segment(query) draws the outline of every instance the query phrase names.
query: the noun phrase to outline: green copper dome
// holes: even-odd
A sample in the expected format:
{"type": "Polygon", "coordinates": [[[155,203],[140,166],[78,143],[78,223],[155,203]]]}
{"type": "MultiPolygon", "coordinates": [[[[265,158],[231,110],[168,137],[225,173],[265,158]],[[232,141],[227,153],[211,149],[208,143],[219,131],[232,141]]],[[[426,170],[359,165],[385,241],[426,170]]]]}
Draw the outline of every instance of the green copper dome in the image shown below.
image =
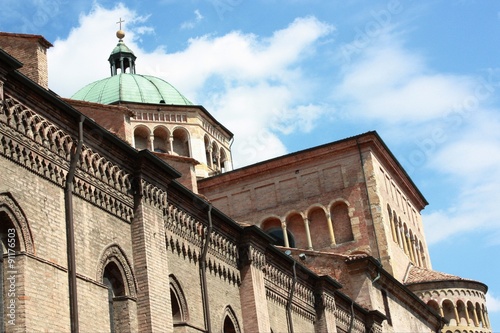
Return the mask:
{"type": "Polygon", "coordinates": [[[153,76],[125,73],[121,73],[92,83],[82,88],[71,97],[72,99],[98,103],[103,104],[114,104],[120,102],[133,102],[155,104],[162,103],[174,105],[192,105],[192,103],[170,84],[162,79],[153,76]]]}

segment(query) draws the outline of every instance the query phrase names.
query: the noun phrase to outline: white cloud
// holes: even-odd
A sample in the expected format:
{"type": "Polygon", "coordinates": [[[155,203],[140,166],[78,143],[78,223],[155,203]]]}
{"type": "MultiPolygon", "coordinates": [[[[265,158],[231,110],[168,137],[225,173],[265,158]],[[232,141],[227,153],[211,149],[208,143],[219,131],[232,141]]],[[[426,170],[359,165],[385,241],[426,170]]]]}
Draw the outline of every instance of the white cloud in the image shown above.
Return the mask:
{"type": "Polygon", "coordinates": [[[456,197],[455,204],[445,210],[436,211],[423,215],[430,243],[434,243],[447,238],[453,234],[483,230],[489,230],[488,243],[499,243],[500,225],[499,215],[500,211],[498,204],[500,197],[498,190],[500,186],[500,135],[500,120],[498,116],[498,111],[486,110],[476,110],[473,117],[468,118],[464,127],[454,133],[449,133],[450,139],[442,144],[431,157],[429,161],[429,166],[446,177],[452,177],[456,182],[458,191],[454,196],[456,197]]]}
{"type": "Polygon", "coordinates": [[[499,298],[495,296],[490,292],[489,291],[486,295],[486,300],[488,307],[488,312],[491,313],[496,312],[500,312],[500,298],[499,298]]]}
{"type": "Polygon", "coordinates": [[[204,18],[203,16],[198,9],[194,11],[195,17],[194,19],[187,21],[186,21],[182,23],[180,28],[183,30],[188,29],[192,29],[198,25],[203,19],[204,18]]]}
{"type": "Polygon", "coordinates": [[[471,93],[475,81],[470,77],[448,74],[434,73],[426,66],[424,57],[406,50],[397,39],[391,39],[384,36],[380,44],[376,43],[368,47],[353,61],[344,65],[343,78],[341,84],[335,88],[334,98],[342,102],[345,106],[346,111],[362,117],[374,119],[382,119],[386,122],[393,123],[413,121],[419,122],[437,118],[445,114],[462,102],[464,97],[471,93]]]}
{"type": "Polygon", "coordinates": [[[116,23],[116,16],[121,18],[126,22],[122,28],[126,33],[125,42],[131,49],[136,50],[137,46],[134,41],[137,36],[147,31],[152,32],[143,24],[148,18],[138,15],[119,3],[115,8],[108,10],[96,5],[88,15],[81,15],[77,26],[71,30],[68,37],[64,39],[59,38],[53,43],[53,47],[48,50],[49,88],[64,97],[69,97],[85,85],[110,75],[109,65],[107,61],[109,55],[118,41],[115,33],[119,28],[116,23]],[[138,28],[139,34],[131,28],[136,22],[142,25],[138,28]]]}
{"type": "MultiPolygon", "coordinates": [[[[286,153],[286,148],[277,135],[311,131],[324,110],[324,106],[312,104],[304,97],[314,86],[306,82],[301,66],[314,55],[314,50],[320,39],[332,32],[334,28],[312,17],[298,18],[288,26],[266,37],[234,31],[221,36],[205,35],[190,39],[185,50],[167,54],[161,44],[154,52],[146,52],[138,44],[141,34],[155,32],[147,24],[148,16],[141,16],[120,4],[111,10],[97,6],[87,15],[81,15],[78,27],[74,28],[66,39],[58,39],[49,53],[49,87],[64,97],[69,97],[84,85],[109,76],[109,66],[106,61],[117,40],[113,34],[103,32],[116,31],[115,18],[120,16],[126,21],[124,29],[127,35],[124,40],[137,56],[136,67],[138,73],[158,76],[168,81],[193,102],[204,105],[217,119],[236,135],[233,146],[235,166],[242,166],[286,153]],[[71,68],[71,80],[68,80],[68,68],[71,68]]],[[[196,20],[204,18],[200,12],[195,12],[196,20]]]]}
{"type": "Polygon", "coordinates": [[[365,47],[348,63],[343,64],[340,84],[334,88],[332,95],[339,105],[339,112],[350,114],[355,119],[377,122],[384,133],[398,144],[412,168],[425,168],[427,183],[436,183],[426,187],[447,198],[450,204],[437,210],[424,210],[423,215],[428,244],[433,244],[450,238],[450,236],[478,231],[487,237],[485,244],[499,244],[500,228],[500,205],[500,193],[498,189],[500,185],[500,127],[499,110],[489,108],[490,98],[498,91],[499,85],[490,74],[483,78],[473,76],[437,72],[429,66],[424,55],[407,50],[401,36],[396,37],[386,34],[365,47]],[[434,174],[437,179],[430,179],[434,174]]]}

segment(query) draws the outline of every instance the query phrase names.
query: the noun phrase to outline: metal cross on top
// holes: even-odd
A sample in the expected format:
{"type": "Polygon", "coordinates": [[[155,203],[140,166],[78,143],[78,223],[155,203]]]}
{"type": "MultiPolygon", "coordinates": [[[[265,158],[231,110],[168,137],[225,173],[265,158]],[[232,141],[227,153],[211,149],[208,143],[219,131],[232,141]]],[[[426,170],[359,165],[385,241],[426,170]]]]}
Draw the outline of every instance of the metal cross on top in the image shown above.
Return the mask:
{"type": "Polygon", "coordinates": [[[122,20],[121,16],[120,19],[117,23],[116,21],[116,24],[119,24],[119,30],[123,29],[122,28],[122,23],[126,21],[122,20]]]}

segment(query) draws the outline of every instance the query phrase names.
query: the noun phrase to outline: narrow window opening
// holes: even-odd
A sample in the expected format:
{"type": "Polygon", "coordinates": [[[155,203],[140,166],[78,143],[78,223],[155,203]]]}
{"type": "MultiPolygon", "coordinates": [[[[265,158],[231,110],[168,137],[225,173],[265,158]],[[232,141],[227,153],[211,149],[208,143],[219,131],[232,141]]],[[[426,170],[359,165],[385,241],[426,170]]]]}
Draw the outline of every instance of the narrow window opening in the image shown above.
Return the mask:
{"type": "Polygon", "coordinates": [[[114,262],[110,262],[106,267],[104,271],[103,278],[103,284],[107,286],[108,292],[108,303],[110,326],[110,332],[112,333],[121,331],[125,327],[120,327],[119,324],[121,322],[126,325],[129,323],[124,321],[126,316],[124,312],[124,308],[120,304],[120,296],[125,296],[125,290],[123,280],[120,271],[118,267],[114,262]]]}

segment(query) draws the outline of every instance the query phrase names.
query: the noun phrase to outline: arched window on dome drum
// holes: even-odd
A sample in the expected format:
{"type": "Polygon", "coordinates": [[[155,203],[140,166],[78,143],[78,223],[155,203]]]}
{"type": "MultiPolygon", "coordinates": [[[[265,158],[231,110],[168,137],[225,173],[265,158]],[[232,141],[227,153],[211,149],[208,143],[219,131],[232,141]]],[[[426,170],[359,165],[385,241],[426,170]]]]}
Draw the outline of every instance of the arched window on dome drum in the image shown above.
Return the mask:
{"type": "Polygon", "coordinates": [[[219,148],[217,144],[218,143],[213,142],[212,145],[212,159],[211,163],[212,169],[216,170],[216,171],[220,170],[220,155],[219,148]]]}
{"type": "Polygon", "coordinates": [[[211,155],[212,157],[212,151],[210,143],[210,140],[207,135],[205,135],[204,140],[205,149],[206,157],[206,163],[208,167],[212,167],[212,160],[211,155]]]}
{"type": "Polygon", "coordinates": [[[163,127],[159,127],[154,130],[154,142],[153,144],[155,153],[156,152],[163,153],[167,153],[170,151],[169,142],[169,134],[167,129],[163,127]]]}
{"type": "Polygon", "coordinates": [[[134,147],[138,150],[150,149],[149,140],[149,129],[143,126],[139,126],[134,129],[134,147]]]}
{"type": "Polygon", "coordinates": [[[178,128],[173,131],[173,146],[174,154],[181,156],[191,157],[190,156],[189,141],[189,137],[188,133],[185,129],[181,128],[178,128]]]}
{"type": "Polygon", "coordinates": [[[219,157],[220,155],[220,160],[221,172],[225,172],[228,171],[228,167],[227,163],[229,163],[226,152],[225,152],[223,148],[222,149],[221,147],[219,157]]]}

